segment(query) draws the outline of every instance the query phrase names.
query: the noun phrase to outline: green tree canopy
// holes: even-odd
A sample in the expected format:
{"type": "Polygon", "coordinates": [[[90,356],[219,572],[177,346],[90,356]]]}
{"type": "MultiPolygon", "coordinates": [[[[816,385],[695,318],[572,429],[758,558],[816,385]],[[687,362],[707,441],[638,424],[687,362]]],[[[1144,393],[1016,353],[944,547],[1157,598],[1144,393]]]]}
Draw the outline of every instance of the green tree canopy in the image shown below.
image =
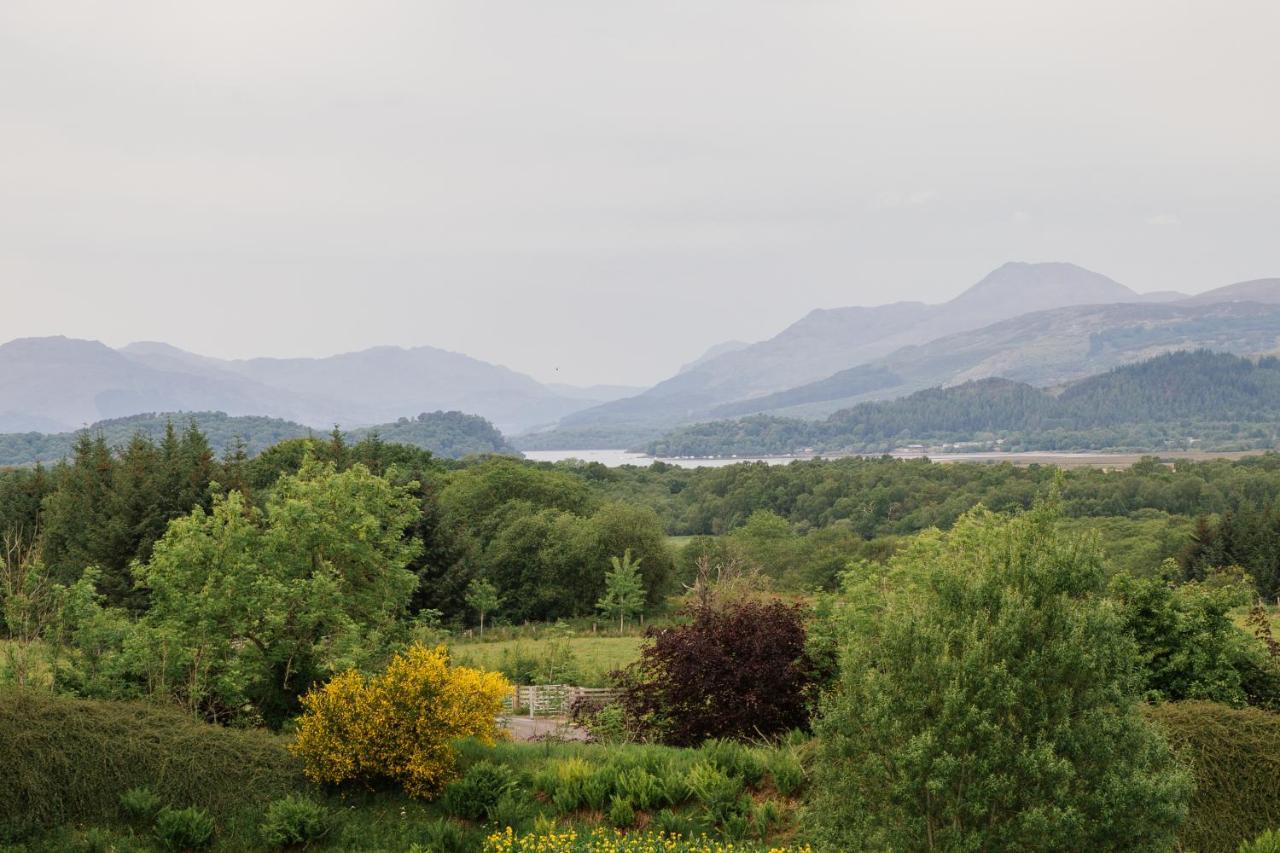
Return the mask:
{"type": "Polygon", "coordinates": [[[1168,850],[1186,810],[1192,784],[1163,739],[1139,715],[1136,701],[1142,687],[1135,644],[1113,606],[1101,596],[1105,577],[1096,541],[1066,537],[1056,531],[1056,512],[1043,506],[1027,514],[1002,518],[979,508],[964,516],[949,534],[928,533],[881,568],[866,565],[852,578],[839,685],[826,703],[818,728],[821,744],[813,817],[823,840],[842,850],[1168,850]]]}
{"type": "Polygon", "coordinates": [[[151,592],[151,607],[140,625],[138,659],[147,667],[149,681],[211,717],[234,714],[247,701],[272,720],[294,709],[297,696],[321,676],[347,667],[378,648],[411,597],[418,579],[406,567],[420,546],[402,535],[418,511],[412,496],[358,465],[339,473],[332,464],[311,461],[279,481],[263,512],[246,503],[237,491],[216,499],[209,513],[200,508],[170,524],[149,562],[134,568],[142,584],[151,592]]]}

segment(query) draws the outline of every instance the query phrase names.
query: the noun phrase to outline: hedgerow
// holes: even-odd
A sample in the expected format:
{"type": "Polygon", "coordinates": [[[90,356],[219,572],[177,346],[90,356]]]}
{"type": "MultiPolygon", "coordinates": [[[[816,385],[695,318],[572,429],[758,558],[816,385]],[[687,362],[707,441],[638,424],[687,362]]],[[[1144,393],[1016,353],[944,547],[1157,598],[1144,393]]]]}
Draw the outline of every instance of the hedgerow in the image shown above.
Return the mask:
{"type": "Polygon", "coordinates": [[[0,798],[0,837],[20,837],[43,828],[79,823],[108,822],[121,817],[121,796],[132,789],[148,786],[167,805],[179,808],[198,805],[219,820],[231,812],[264,805],[306,785],[300,762],[288,753],[283,738],[261,731],[234,730],[203,723],[176,709],[147,703],[83,700],[18,689],[0,689],[0,765],[5,795],[0,798]]]}
{"type": "Polygon", "coordinates": [[[1239,845],[1267,829],[1280,826],[1280,714],[1254,708],[1236,709],[1210,702],[1192,701],[1157,705],[1145,708],[1145,716],[1159,725],[1181,759],[1192,767],[1196,785],[1188,817],[1178,836],[1183,848],[1203,853],[1234,852],[1239,845]]]}

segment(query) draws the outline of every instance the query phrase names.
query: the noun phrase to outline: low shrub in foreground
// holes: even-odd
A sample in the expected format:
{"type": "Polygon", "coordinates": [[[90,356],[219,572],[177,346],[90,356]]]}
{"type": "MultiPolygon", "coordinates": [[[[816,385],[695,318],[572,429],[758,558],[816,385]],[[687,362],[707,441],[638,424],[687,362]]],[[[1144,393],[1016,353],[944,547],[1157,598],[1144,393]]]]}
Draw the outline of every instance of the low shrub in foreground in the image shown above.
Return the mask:
{"type": "Polygon", "coordinates": [[[122,794],[120,798],[121,808],[127,818],[136,822],[151,823],[164,804],[163,799],[151,788],[147,786],[138,786],[129,789],[122,794]]]}
{"type": "Polygon", "coordinates": [[[709,839],[706,835],[693,838],[659,832],[651,832],[628,834],[615,830],[597,828],[589,834],[581,835],[572,830],[556,833],[520,835],[509,829],[494,833],[486,839],[483,853],[748,853],[754,849],[773,853],[812,853],[808,845],[793,847],[752,847],[739,842],[730,843],[709,839]]]}
{"type": "Polygon", "coordinates": [[[214,833],[214,821],[204,810],[194,807],[175,809],[165,807],[157,814],[155,825],[155,835],[161,846],[168,850],[184,851],[208,847],[212,844],[214,833]]]}
{"type": "Polygon", "coordinates": [[[45,828],[102,823],[119,819],[128,806],[121,800],[130,790],[146,786],[165,803],[201,806],[221,821],[233,811],[249,809],[259,814],[270,801],[306,786],[299,762],[287,752],[284,738],[259,731],[232,730],[200,722],[176,709],[142,702],[114,702],[76,699],[14,688],[0,689],[0,765],[5,794],[0,799],[0,839],[26,836],[45,828]]]}
{"type": "Polygon", "coordinates": [[[455,770],[456,752],[451,742],[467,736],[491,744],[497,736],[496,719],[510,686],[499,674],[451,666],[445,648],[428,649],[418,644],[392,659],[385,672],[369,678],[350,670],[303,697],[304,713],[300,720],[297,738],[291,748],[305,759],[307,776],[318,782],[337,783],[354,780],[374,781],[385,778],[401,783],[408,794],[429,799],[441,790],[455,770]]]}
{"type": "Polygon", "coordinates": [[[325,806],[307,797],[291,795],[274,802],[267,809],[260,831],[265,842],[276,847],[306,846],[323,838],[330,832],[333,817],[325,806]]]}
{"type": "Polygon", "coordinates": [[[445,789],[442,801],[445,811],[456,817],[477,822],[485,820],[503,796],[514,791],[519,783],[510,767],[485,760],[472,765],[461,778],[451,784],[445,789]]]}

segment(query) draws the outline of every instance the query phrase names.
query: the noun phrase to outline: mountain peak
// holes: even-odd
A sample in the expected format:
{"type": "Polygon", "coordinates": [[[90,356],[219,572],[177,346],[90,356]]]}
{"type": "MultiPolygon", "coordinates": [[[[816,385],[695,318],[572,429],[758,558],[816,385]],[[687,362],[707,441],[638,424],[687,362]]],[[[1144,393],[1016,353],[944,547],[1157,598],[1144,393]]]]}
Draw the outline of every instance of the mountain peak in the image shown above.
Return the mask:
{"type": "Polygon", "coordinates": [[[946,304],[950,307],[971,310],[997,310],[1005,316],[1021,313],[1075,305],[1137,301],[1141,298],[1135,291],[1103,275],[1071,263],[1061,262],[1007,262],[946,304]]]}

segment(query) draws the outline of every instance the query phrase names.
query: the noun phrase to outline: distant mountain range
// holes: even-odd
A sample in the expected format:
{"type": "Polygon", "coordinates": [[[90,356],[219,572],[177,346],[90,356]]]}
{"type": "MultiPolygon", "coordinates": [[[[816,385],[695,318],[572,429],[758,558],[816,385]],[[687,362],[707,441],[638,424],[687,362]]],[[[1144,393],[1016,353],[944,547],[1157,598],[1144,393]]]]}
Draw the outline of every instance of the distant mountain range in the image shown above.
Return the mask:
{"type": "Polygon", "coordinates": [[[976,379],[949,387],[923,390],[895,400],[864,403],[836,412],[823,420],[804,420],[764,415],[685,426],[649,444],[647,451],[660,456],[695,456],[789,454],[817,451],[881,452],[912,445],[949,449],[1063,450],[1255,449],[1276,447],[1280,437],[1280,359],[1269,357],[1256,360],[1202,350],[1166,354],[1048,390],[1003,378],[976,379]]]}
{"type": "Polygon", "coordinates": [[[1053,386],[1173,350],[1207,348],[1243,355],[1271,354],[1280,346],[1280,278],[1234,284],[1193,297],[1171,292],[1141,295],[1108,278],[1068,263],[1003,265],[955,299],[941,305],[905,302],[872,308],[850,308],[815,311],[771,339],[707,359],[639,395],[570,414],[553,430],[516,439],[521,448],[585,448],[639,444],[678,425],[761,413],[818,419],[861,401],[891,399],[924,389],[997,376],[1040,386],[1053,386]]]}
{"type": "Polygon", "coordinates": [[[1166,291],[1142,295],[1103,275],[1068,263],[1007,263],[944,304],[909,303],[814,310],[767,341],[718,343],[671,377],[648,389],[605,385],[586,388],[541,383],[514,370],[432,347],[380,347],[323,358],[215,359],[156,342],[135,343],[117,350],[95,341],[54,338],[20,339],[0,346],[0,432],[68,433],[90,423],[158,411],[219,411],[231,415],[275,418],[325,432],[337,423],[347,429],[390,423],[419,411],[457,411],[485,417],[522,449],[583,449],[639,446],[686,425],[759,414],[817,420],[863,402],[897,399],[918,391],[996,377],[1048,389],[1168,352],[1203,348],[1245,356],[1267,355],[1280,349],[1280,278],[1242,282],[1192,296],[1166,291]]]}
{"type": "Polygon", "coordinates": [[[197,355],[163,343],[135,343],[116,351],[99,342],[56,337],[15,340],[0,347],[0,432],[57,432],[74,430],[89,423],[155,411],[221,411],[233,415],[271,416],[324,430],[338,424],[348,428],[388,422],[422,411],[455,410],[481,415],[509,433],[554,423],[568,413],[635,390],[626,388],[597,388],[583,394],[572,388],[553,389],[512,370],[439,349],[382,347],[324,358],[224,360],[197,355]]]}
{"type": "MultiPolygon", "coordinates": [[[[194,423],[207,438],[214,453],[220,457],[238,443],[250,457],[283,440],[315,436],[327,440],[327,432],[282,419],[254,416],[231,416],[221,412],[174,412],[170,413],[147,413],[98,422],[86,428],[90,434],[101,434],[110,446],[121,447],[138,433],[158,442],[170,424],[180,432],[194,423]]],[[[343,432],[346,440],[354,442],[376,433],[383,441],[410,445],[431,451],[441,457],[458,458],[475,454],[517,454],[500,432],[484,418],[455,411],[438,411],[381,425],[343,432]]],[[[86,430],[56,433],[27,432],[0,434],[0,466],[19,466],[55,462],[69,456],[76,441],[86,430]]]]}

